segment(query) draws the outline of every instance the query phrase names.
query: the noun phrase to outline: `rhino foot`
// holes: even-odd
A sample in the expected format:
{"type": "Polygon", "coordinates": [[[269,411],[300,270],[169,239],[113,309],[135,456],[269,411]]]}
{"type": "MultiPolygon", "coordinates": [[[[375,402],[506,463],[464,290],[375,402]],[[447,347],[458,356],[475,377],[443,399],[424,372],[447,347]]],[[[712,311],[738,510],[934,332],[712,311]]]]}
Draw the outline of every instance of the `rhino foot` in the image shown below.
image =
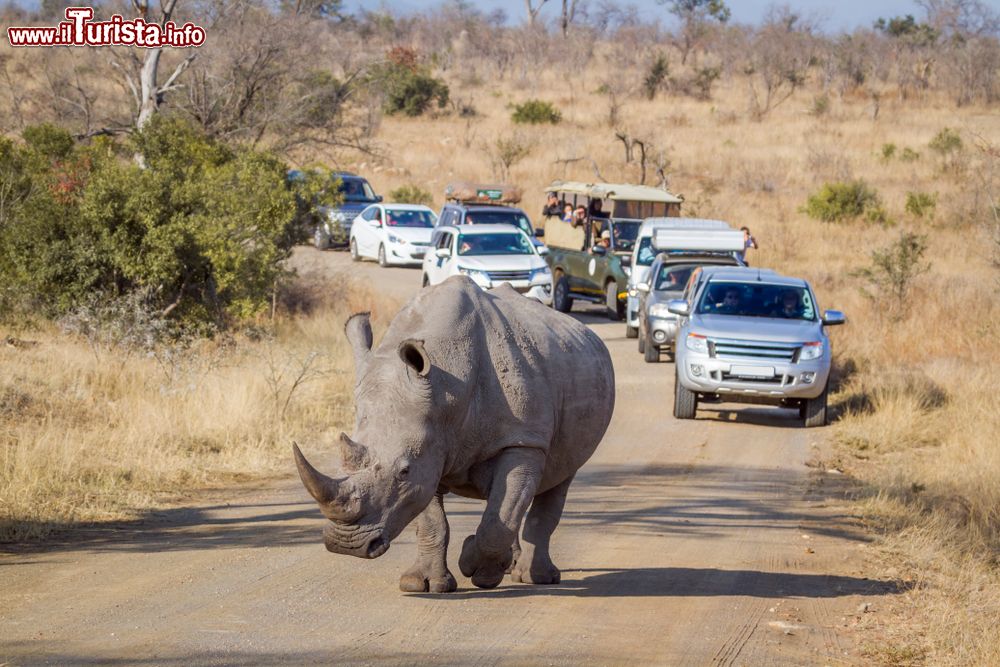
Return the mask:
{"type": "Polygon", "coordinates": [[[497,555],[483,553],[477,545],[476,536],[471,535],[464,540],[459,562],[459,566],[463,575],[470,578],[476,587],[489,589],[498,586],[514,559],[509,546],[505,554],[497,555]]]}
{"type": "Polygon", "coordinates": [[[426,576],[421,570],[410,570],[403,574],[400,579],[399,585],[401,590],[405,592],[418,593],[424,592],[437,593],[449,593],[457,590],[457,582],[451,573],[446,571],[443,576],[426,576]]]}
{"type": "Polygon", "coordinates": [[[561,572],[555,565],[550,562],[546,564],[538,565],[530,565],[524,562],[518,562],[510,571],[512,581],[520,583],[531,584],[558,584],[561,580],[561,572]]]}

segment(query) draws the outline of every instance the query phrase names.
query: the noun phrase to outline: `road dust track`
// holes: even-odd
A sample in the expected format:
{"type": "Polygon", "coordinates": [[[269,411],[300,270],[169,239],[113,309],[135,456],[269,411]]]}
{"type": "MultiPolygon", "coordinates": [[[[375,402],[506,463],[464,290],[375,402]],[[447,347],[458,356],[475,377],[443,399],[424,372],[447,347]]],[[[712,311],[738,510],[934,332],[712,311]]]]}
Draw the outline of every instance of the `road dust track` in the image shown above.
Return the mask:
{"type": "MultiPolygon", "coordinates": [[[[409,528],[383,557],[371,562],[326,553],[321,542],[322,517],[292,473],[259,490],[235,492],[219,502],[158,513],[138,525],[84,531],[62,544],[0,555],[0,664],[268,664],[312,662],[384,665],[679,665],[859,664],[865,662],[850,628],[860,605],[898,592],[894,583],[865,578],[862,555],[863,535],[835,493],[839,478],[805,466],[823,454],[824,430],[802,430],[793,410],[723,406],[702,411],[695,422],[678,422],[671,417],[673,365],[644,363],[621,323],[609,323],[594,310],[574,312],[606,340],[615,362],[618,386],[617,409],[606,439],[572,486],[564,517],[553,539],[553,558],[563,571],[560,586],[536,587],[505,583],[493,591],[477,590],[457,572],[458,546],[476,527],[483,504],[452,497],[445,499],[453,533],[449,561],[461,591],[445,596],[401,594],[397,579],[415,558],[413,528],[409,528]]],[[[370,263],[349,267],[397,297],[413,293],[420,281],[418,270],[382,269],[370,263]]],[[[348,269],[347,253],[301,248],[292,260],[301,270],[329,279],[348,269]]],[[[321,465],[331,456],[306,446],[307,452],[321,465]]]]}

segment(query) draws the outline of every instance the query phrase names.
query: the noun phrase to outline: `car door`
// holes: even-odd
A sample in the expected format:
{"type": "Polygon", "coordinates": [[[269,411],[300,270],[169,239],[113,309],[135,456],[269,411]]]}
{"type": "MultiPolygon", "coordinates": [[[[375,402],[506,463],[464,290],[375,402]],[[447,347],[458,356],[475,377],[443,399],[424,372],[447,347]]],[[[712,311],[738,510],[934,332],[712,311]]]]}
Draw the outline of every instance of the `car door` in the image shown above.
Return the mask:
{"type": "Polygon", "coordinates": [[[362,211],[352,226],[352,233],[356,242],[359,254],[363,256],[371,257],[372,233],[368,222],[371,218],[375,206],[370,206],[362,211]]]}
{"type": "Polygon", "coordinates": [[[370,218],[365,224],[369,231],[371,240],[370,247],[370,251],[373,257],[377,257],[378,249],[381,244],[385,243],[384,218],[384,213],[381,206],[373,206],[370,218]]]}
{"type": "Polygon", "coordinates": [[[425,259],[425,270],[430,284],[435,285],[443,281],[447,276],[445,263],[447,258],[437,257],[437,250],[444,248],[451,248],[451,241],[453,234],[448,230],[442,230],[439,234],[437,241],[432,250],[425,259]]]}

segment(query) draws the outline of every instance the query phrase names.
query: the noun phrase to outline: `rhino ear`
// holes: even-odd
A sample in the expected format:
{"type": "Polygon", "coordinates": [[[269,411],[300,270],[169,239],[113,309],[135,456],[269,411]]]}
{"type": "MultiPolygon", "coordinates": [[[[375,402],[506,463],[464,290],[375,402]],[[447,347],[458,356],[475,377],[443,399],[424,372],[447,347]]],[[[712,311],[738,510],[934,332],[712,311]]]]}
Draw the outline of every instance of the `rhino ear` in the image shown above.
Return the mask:
{"type": "Polygon", "coordinates": [[[373,336],[370,321],[370,313],[363,312],[352,315],[345,323],[345,334],[352,347],[354,356],[356,375],[360,378],[372,346],[373,336]]]}
{"type": "Polygon", "coordinates": [[[403,362],[421,377],[426,377],[430,371],[431,367],[431,362],[424,346],[424,342],[419,340],[412,339],[408,339],[400,343],[398,350],[399,355],[403,362]]]}

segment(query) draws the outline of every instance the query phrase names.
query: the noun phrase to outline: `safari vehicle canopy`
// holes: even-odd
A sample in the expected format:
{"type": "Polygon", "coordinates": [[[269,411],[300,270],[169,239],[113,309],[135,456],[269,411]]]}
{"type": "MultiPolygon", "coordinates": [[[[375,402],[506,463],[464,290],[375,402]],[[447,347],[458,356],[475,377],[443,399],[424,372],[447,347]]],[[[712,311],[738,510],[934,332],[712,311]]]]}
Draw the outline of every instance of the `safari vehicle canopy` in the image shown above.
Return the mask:
{"type": "MultiPolygon", "coordinates": [[[[678,217],[683,197],[661,189],[643,185],[562,181],[553,181],[546,190],[556,193],[561,204],[570,204],[575,208],[582,205],[587,209],[589,216],[596,201],[600,201],[602,213],[600,221],[608,220],[608,226],[612,236],[612,252],[630,252],[643,219],[651,217],[678,217]]],[[[549,246],[577,250],[585,250],[598,240],[593,238],[594,224],[574,226],[561,220],[551,219],[546,225],[546,240],[549,246]]],[[[592,215],[591,224],[598,217],[592,215]]]]}
{"type": "Polygon", "coordinates": [[[480,204],[513,205],[519,203],[522,197],[522,192],[519,187],[507,184],[484,184],[465,181],[448,183],[444,190],[446,200],[469,204],[480,204]]]}

